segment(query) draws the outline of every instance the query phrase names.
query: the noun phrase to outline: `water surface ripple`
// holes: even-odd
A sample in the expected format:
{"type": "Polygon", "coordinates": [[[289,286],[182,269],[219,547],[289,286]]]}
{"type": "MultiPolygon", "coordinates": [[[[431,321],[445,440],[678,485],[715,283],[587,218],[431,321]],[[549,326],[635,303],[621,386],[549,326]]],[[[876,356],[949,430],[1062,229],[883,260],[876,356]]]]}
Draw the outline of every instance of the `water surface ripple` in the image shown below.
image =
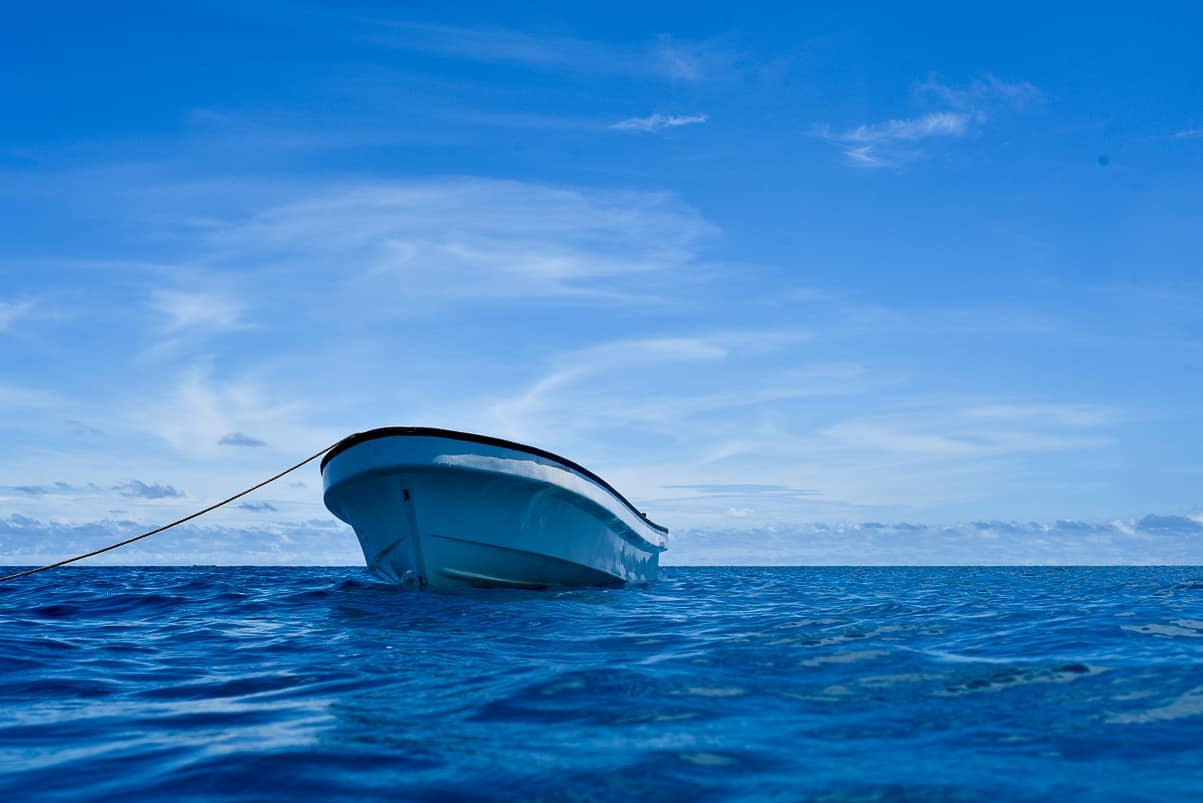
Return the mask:
{"type": "Polygon", "coordinates": [[[1166,800],[1192,798],[1203,791],[1203,568],[667,568],[652,588],[534,592],[413,593],[371,581],[360,568],[70,568],[0,586],[0,794],[6,799],[146,799],[669,800],[958,801],[991,800],[1166,800]]]}

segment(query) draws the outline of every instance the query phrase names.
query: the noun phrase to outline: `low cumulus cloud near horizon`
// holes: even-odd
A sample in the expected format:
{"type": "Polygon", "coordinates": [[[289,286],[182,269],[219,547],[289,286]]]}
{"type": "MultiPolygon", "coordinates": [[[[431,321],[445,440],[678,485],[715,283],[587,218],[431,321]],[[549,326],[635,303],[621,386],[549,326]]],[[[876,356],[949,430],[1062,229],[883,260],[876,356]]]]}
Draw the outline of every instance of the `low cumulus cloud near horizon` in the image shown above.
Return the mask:
{"type": "Polygon", "coordinates": [[[186,496],[183,492],[170,485],[163,483],[148,483],[134,479],[114,486],[114,490],[118,491],[121,495],[126,496],[147,499],[177,499],[186,496]]]}
{"type": "MultiPolygon", "coordinates": [[[[814,523],[722,529],[694,528],[673,531],[661,565],[827,566],[842,565],[876,566],[907,565],[955,566],[992,565],[1203,565],[1203,515],[1149,514],[1138,518],[1106,521],[1062,519],[1050,522],[982,521],[943,525],[904,522],[814,523]]],[[[247,527],[187,525],[88,562],[94,565],[144,564],[148,565],[213,564],[236,565],[362,565],[363,559],[351,529],[334,519],[320,518],[302,522],[264,522],[247,527]]],[[[138,533],[148,525],[124,518],[79,524],[62,524],[14,514],[0,519],[0,562],[9,565],[38,565],[88,551],[138,533]]],[[[261,515],[274,512],[269,505],[258,505],[251,510],[261,515]]]]}
{"type": "Polygon", "coordinates": [[[218,440],[218,445],[222,445],[255,448],[267,446],[266,442],[258,438],[239,432],[233,432],[225,435],[218,440]]]}
{"type": "Polygon", "coordinates": [[[822,523],[755,527],[751,529],[693,529],[680,531],[669,545],[677,554],[665,553],[662,563],[686,565],[954,565],[1203,565],[1203,516],[1149,514],[1135,519],[1103,521],[1063,519],[1050,522],[978,521],[944,525],[902,522],[822,523]]]}
{"type": "MultiPolygon", "coordinates": [[[[79,565],[352,565],[362,561],[352,530],[331,518],[284,524],[265,523],[249,527],[187,524],[177,527],[119,550],[115,550],[79,565]]],[[[0,563],[12,566],[42,565],[71,555],[84,553],[140,533],[148,524],[128,519],[116,519],[77,524],[61,524],[13,514],[0,520],[0,563]]]]}

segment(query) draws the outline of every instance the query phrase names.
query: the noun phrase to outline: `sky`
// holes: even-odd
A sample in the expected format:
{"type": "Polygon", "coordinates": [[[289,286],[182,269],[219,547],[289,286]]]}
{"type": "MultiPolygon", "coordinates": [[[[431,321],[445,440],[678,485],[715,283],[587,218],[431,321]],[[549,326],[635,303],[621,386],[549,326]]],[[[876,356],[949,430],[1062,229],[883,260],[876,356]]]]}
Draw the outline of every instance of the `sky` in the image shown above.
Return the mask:
{"type": "MultiPolygon", "coordinates": [[[[234,493],[353,432],[391,424],[448,427],[519,440],[562,454],[598,472],[672,533],[663,564],[1203,563],[1203,56],[1193,4],[1157,3],[1120,15],[1095,5],[851,4],[614,4],[580,9],[558,4],[212,2],[203,4],[45,3],[7,10],[0,45],[0,563],[28,565],[65,557],[163,523],[234,493]]],[[[111,563],[360,564],[353,534],[325,510],[314,464],[193,524],[104,557],[111,563]]]]}

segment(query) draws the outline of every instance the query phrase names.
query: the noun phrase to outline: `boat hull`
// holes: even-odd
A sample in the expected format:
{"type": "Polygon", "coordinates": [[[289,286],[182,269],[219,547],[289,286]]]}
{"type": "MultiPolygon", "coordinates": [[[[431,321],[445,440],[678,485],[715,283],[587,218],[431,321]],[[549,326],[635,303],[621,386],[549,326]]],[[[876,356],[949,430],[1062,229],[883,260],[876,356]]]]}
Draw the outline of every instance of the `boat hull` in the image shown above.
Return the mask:
{"type": "Polygon", "coordinates": [[[330,510],[354,529],[370,572],[382,579],[408,586],[442,588],[485,586],[528,588],[646,584],[655,580],[666,531],[650,522],[598,477],[561,458],[517,444],[452,431],[411,428],[392,428],[354,436],[358,441],[344,449],[335,448],[323,467],[324,501],[330,510]]]}

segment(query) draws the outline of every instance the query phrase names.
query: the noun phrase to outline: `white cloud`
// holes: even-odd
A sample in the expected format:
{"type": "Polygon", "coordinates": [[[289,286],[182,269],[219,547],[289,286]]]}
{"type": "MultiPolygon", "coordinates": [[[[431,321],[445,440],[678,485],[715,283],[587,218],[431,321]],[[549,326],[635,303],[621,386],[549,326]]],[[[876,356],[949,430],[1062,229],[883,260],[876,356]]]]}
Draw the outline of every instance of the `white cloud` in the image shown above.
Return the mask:
{"type": "Polygon", "coordinates": [[[636,117],[625,119],[611,125],[611,129],[645,132],[654,132],[663,129],[707,122],[707,115],[702,114],[694,115],[667,115],[656,113],[645,117],[636,117]]]}
{"type": "Polygon", "coordinates": [[[164,483],[148,483],[135,479],[131,479],[114,487],[121,495],[153,500],[160,499],[174,499],[184,497],[185,493],[174,487],[164,483]]]}
{"type": "Polygon", "coordinates": [[[963,109],[967,108],[978,109],[998,103],[1003,103],[1021,111],[1029,104],[1045,98],[1045,93],[1029,82],[1007,82],[990,73],[986,73],[974,79],[967,86],[957,87],[940,82],[934,75],[914,86],[919,94],[932,97],[949,107],[963,109]]]}
{"type": "Polygon", "coordinates": [[[855,421],[842,423],[823,429],[820,434],[845,447],[902,452],[925,456],[930,455],[944,456],[965,455],[978,450],[975,444],[943,434],[921,432],[866,422],[855,421]]]}
{"type": "MultiPolygon", "coordinates": [[[[70,402],[20,387],[0,385],[0,407],[35,411],[58,433],[65,417],[104,425],[105,436],[45,443],[25,413],[3,486],[45,486],[59,479],[79,488],[93,481],[106,489],[133,476],[186,490],[191,501],[218,499],[355,430],[397,423],[442,424],[492,431],[490,405],[517,385],[530,396],[529,409],[539,409],[540,399],[576,382],[568,364],[543,360],[553,351],[568,352],[600,332],[644,332],[649,298],[659,307],[679,303],[700,265],[698,252],[716,229],[669,193],[596,191],[508,181],[452,178],[330,187],[324,184],[234,223],[209,216],[206,226],[186,228],[194,239],[173,263],[139,264],[134,287],[153,280],[162,289],[146,294],[148,316],[121,316],[118,356],[129,361],[106,367],[106,386],[94,389],[87,379],[61,388],[70,402]],[[148,361],[125,344],[147,342],[203,345],[204,352],[148,361]],[[253,326],[263,337],[197,343],[205,334],[245,330],[253,326]],[[519,326],[534,333],[518,354],[510,350],[519,326]],[[608,318],[619,304],[631,324],[615,328],[608,318]],[[267,446],[235,449],[254,441],[267,446]]],[[[720,360],[724,344],[674,335],[670,325],[664,337],[629,337],[632,343],[583,353],[588,361],[614,360],[618,351],[629,351],[640,365],[720,360]]],[[[137,510],[143,500],[111,493],[74,494],[69,503],[16,493],[10,512],[92,521],[114,508],[137,510]]],[[[296,490],[294,504],[321,508],[320,492],[296,490]]],[[[189,502],[164,498],[163,508],[189,502]]],[[[272,498],[282,515],[293,512],[272,498]]]]}
{"type": "MultiPolygon", "coordinates": [[[[237,514],[239,522],[231,523],[227,514],[221,523],[208,522],[185,525],[87,561],[86,565],[342,565],[363,566],[363,559],[351,530],[331,517],[307,521],[284,522],[265,520],[266,502],[252,503],[245,513],[237,514]]],[[[90,551],[136,534],[162,522],[157,517],[143,522],[123,517],[71,523],[14,515],[0,518],[0,565],[39,565],[90,551]]]]}
{"type": "Polygon", "coordinates": [[[866,123],[841,132],[822,126],[819,131],[820,136],[840,146],[850,164],[864,168],[880,168],[897,167],[923,156],[925,152],[917,146],[923,141],[940,138],[962,138],[979,129],[990,119],[992,112],[1002,108],[1021,110],[1034,101],[1044,97],[1044,93],[1029,82],[1008,83],[987,72],[964,87],[953,87],[937,81],[934,77],[916,84],[916,93],[922,98],[934,98],[944,108],[910,118],[892,119],[877,123],[866,123]]]}
{"type": "Polygon", "coordinates": [[[640,45],[623,47],[569,36],[530,33],[500,28],[466,27],[392,21],[378,24],[369,37],[373,40],[396,48],[467,60],[520,65],[534,69],[588,74],[650,76],[671,81],[694,82],[705,80],[732,60],[712,43],[679,41],[663,35],[640,45]]]}
{"type": "Polygon", "coordinates": [[[517,300],[550,295],[589,297],[600,301],[645,300],[642,279],[690,266],[703,242],[715,230],[692,209],[665,193],[597,192],[510,181],[456,178],[348,187],[268,210],[243,223],[214,234],[220,260],[234,265],[271,266],[293,278],[321,279],[331,303],[340,291],[353,296],[358,316],[380,309],[393,318],[415,308],[425,310],[448,298],[505,297],[517,300]]]}
{"type": "Polygon", "coordinates": [[[30,315],[36,309],[34,304],[31,300],[26,299],[18,301],[0,301],[0,333],[10,330],[14,324],[30,315]]]}
{"type": "Polygon", "coordinates": [[[869,145],[864,145],[845,149],[844,153],[847,158],[854,164],[861,167],[872,168],[882,168],[895,166],[893,162],[875,153],[873,146],[869,145]]]}
{"type": "Polygon", "coordinates": [[[733,56],[719,47],[713,42],[686,42],[666,36],[660,36],[652,49],[653,60],[661,74],[673,80],[685,82],[697,82],[729,74],[732,68],[733,56]]]}
{"type": "Polygon", "coordinates": [[[809,378],[795,377],[796,387],[742,387],[732,367],[746,356],[736,351],[733,358],[706,372],[727,390],[695,395],[693,386],[622,407],[618,398],[590,394],[582,387],[535,412],[556,418],[578,409],[577,425],[598,421],[606,404],[615,407],[610,426],[648,433],[649,440],[674,443],[676,455],[652,467],[617,467],[612,480],[640,495],[645,508],[681,527],[710,527],[729,507],[754,509],[749,525],[792,524],[827,516],[941,515],[1007,497],[1011,515],[1039,516],[1056,506],[1055,499],[1101,492],[1098,472],[1064,477],[1041,466],[1068,460],[1087,463],[1114,459],[1116,440],[1106,428],[1115,415],[1084,405],[983,403],[967,408],[961,399],[910,400],[903,409],[892,411],[877,392],[890,389],[863,372],[828,370],[826,377],[816,369],[809,378]],[[754,489],[762,487],[796,489],[768,494],[754,489]],[[824,395],[840,396],[838,403],[817,398],[824,395]],[[704,489],[723,488],[719,496],[704,489]]]}
{"type": "Polygon", "coordinates": [[[217,382],[206,368],[189,369],[171,390],[155,403],[134,410],[128,424],[131,430],[149,433],[158,436],[187,457],[229,459],[228,445],[231,433],[253,432],[262,439],[265,447],[246,451],[269,453],[259,460],[271,461],[279,449],[315,450],[335,437],[332,433],[305,426],[306,406],[292,399],[280,399],[266,387],[251,381],[217,382]]]}
{"type": "Polygon", "coordinates": [[[909,144],[936,137],[961,137],[969,133],[975,117],[966,113],[945,111],[932,113],[909,119],[893,119],[881,123],[865,124],[841,133],[825,131],[824,137],[843,146],[844,156],[855,166],[867,168],[879,168],[894,167],[918,157],[922,153],[917,150],[899,147],[900,142],[909,144]]]}
{"type": "Polygon", "coordinates": [[[1203,128],[1194,128],[1190,129],[1185,129],[1175,132],[1172,136],[1173,138],[1184,139],[1203,138],[1203,128]]]}
{"type": "Polygon", "coordinates": [[[882,123],[862,125],[845,133],[832,135],[832,139],[851,143],[874,144],[886,142],[913,141],[933,137],[948,136],[957,137],[962,136],[968,131],[971,120],[970,115],[958,112],[935,112],[914,119],[890,120],[882,123]]]}
{"type": "Polygon", "coordinates": [[[848,420],[822,429],[819,434],[846,450],[857,449],[874,452],[897,452],[917,459],[940,458],[992,457],[1033,452],[1098,449],[1110,444],[1112,440],[1095,430],[1110,422],[1111,418],[1097,409],[1083,405],[1031,404],[984,404],[959,410],[940,409],[869,419],[848,420]]]}
{"type": "Polygon", "coordinates": [[[591,347],[575,354],[573,359],[579,359],[593,367],[619,365],[629,365],[634,362],[668,360],[722,359],[728,355],[728,349],[709,339],[696,337],[663,337],[614,341],[591,347]]]}
{"type": "Polygon", "coordinates": [[[10,385],[0,385],[0,410],[31,410],[65,406],[65,401],[62,397],[42,389],[33,388],[10,385]]]}
{"type": "Polygon", "coordinates": [[[241,302],[213,292],[194,292],[159,290],[152,293],[151,306],[167,317],[166,330],[171,333],[202,330],[215,331],[227,331],[246,328],[248,324],[243,319],[244,307],[241,302]]]}
{"type": "MultiPolygon", "coordinates": [[[[525,437],[534,421],[551,419],[550,410],[564,404],[563,398],[556,398],[555,394],[582,380],[618,372],[628,372],[643,365],[687,361],[718,361],[728,356],[728,349],[715,340],[695,337],[670,337],[609,341],[558,355],[552,362],[557,367],[517,395],[494,402],[488,409],[498,428],[516,438],[525,437]]],[[[586,417],[596,413],[595,407],[575,405],[578,425],[586,417]]],[[[579,394],[570,394],[574,399],[579,394]]]]}
{"type": "MultiPolygon", "coordinates": [[[[671,394],[658,393],[622,407],[623,414],[629,421],[668,427],[680,427],[685,422],[721,411],[741,408],[762,410],[776,404],[810,398],[847,395],[864,389],[866,383],[863,369],[858,365],[831,364],[813,366],[806,369],[784,372],[767,382],[762,380],[748,385],[741,384],[720,389],[708,387],[702,392],[671,394]]],[[[744,442],[743,446],[735,447],[740,441],[722,440],[717,452],[700,460],[708,462],[760,447],[744,442]]]]}
{"type": "MultiPolygon", "coordinates": [[[[1182,515],[1154,515],[1111,521],[1061,519],[1050,521],[962,521],[949,524],[859,521],[818,521],[806,524],[764,526],[749,522],[755,513],[749,508],[728,507],[719,511],[721,518],[738,520],[738,527],[682,528],[669,533],[669,550],[662,555],[662,565],[1193,565],[1203,564],[1203,526],[1182,515]]],[[[89,561],[91,565],[121,564],[362,565],[363,559],[350,529],[331,517],[281,522],[270,502],[250,502],[236,523],[210,521],[187,525],[89,561]]],[[[151,524],[126,518],[67,523],[19,515],[0,516],[0,565],[38,565],[94,549],[145,530],[151,524]]]]}
{"type": "Polygon", "coordinates": [[[816,522],[808,524],[755,526],[741,525],[741,529],[704,528],[679,530],[670,534],[669,549],[661,559],[665,565],[1135,565],[1197,565],[1203,561],[1203,526],[1181,516],[1149,516],[1117,521],[1058,520],[1045,522],[983,521],[945,524],[858,522],[816,522]]]}
{"type": "Polygon", "coordinates": [[[583,40],[560,36],[540,36],[499,28],[473,28],[394,21],[380,24],[373,38],[377,41],[402,49],[439,54],[445,56],[479,61],[516,63],[535,67],[581,70],[601,69],[607,71],[628,69],[627,58],[618,58],[615,49],[583,40]]]}
{"type": "Polygon", "coordinates": [[[966,408],[962,411],[962,415],[974,418],[1007,421],[1023,420],[1048,426],[1081,427],[1096,427],[1110,422],[1113,416],[1110,412],[1096,406],[1081,404],[984,404],[966,408]]]}
{"type": "MultiPolygon", "coordinates": [[[[94,465],[59,476],[59,466],[79,463],[75,445],[38,459],[48,470],[38,476],[11,465],[9,485],[99,481],[106,487],[129,476],[167,483],[199,499],[227,491],[225,467],[238,465],[250,482],[283,462],[283,450],[315,449],[354,429],[397,423],[447,425],[528,439],[594,467],[628,494],[654,494],[665,482],[773,483],[820,492],[772,499],[701,499],[669,509],[664,522],[676,526],[723,521],[729,510],[752,511],[740,521],[754,527],[775,517],[796,522],[874,506],[874,516],[906,515],[907,507],[936,515],[1008,499],[1007,515],[1043,515],[1056,491],[1028,491],[1064,466],[1091,468],[1093,455],[1029,459],[1034,452],[1097,448],[1108,413],[1030,396],[938,399],[914,418],[905,413],[929,402],[926,384],[906,372],[923,370],[898,346],[902,326],[931,326],[938,316],[843,323],[847,304],[837,298],[779,314],[764,305],[747,305],[750,284],[763,296],[778,292],[770,270],[708,266],[698,256],[713,228],[671,194],[602,192],[508,181],[441,179],[378,183],[307,192],[234,225],[223,223],[193,233],[215,251],[183,253],[181,260],[196,272],[172,287],[209,288],[218,299],[251,298],[264,335],[238,349],[223,340],[213,345],[212,370],[178,376],[178,364],[155,364],[126,399],[101,398],[106,439],[93,450],[94,465]],[[662,290],[665,304],[609,307],[610,300],[634,295],[662,290]],[[123,468],[111,470],[108,452],[116,441],[129,443],[123,468]],[[150,404],[128,400],[160,383],[168,391],[150,404]],[[243,435],[270,445],[260,449],[230,449],[243,435]],[[816,337],[778,329],[804,319],[816,337]],[[144,458],[158,446],[159,467],[129,467],[144,458]],[[608,302],[599,308],[575,300],[592,293],[608,302]],[[337,428],[316,438],[312,420],[337,428]],[[134,436],[150,431],[172,445],[134,436]],[[223,292],[237,276],[239,295],[223,292]],[[852,355],[867,365],[838,364],[852,355]]],[[[203,330],[206,312],[222,305],[192,299],[175,305],[179,331],[203,330]]],[[[859,138],[916,136],[917,127],[862,128],[859,138]]],[[[207,319],[210,326],[238,326],[249,313],[236,306],[207,319]]],[[[1075,493],[1056,503],[1082,505],[1086,495],[1075,493]]],[[[1119,480],[1120,473],[1098,471],[1093,481],[1119,480]]],[[[64,416],[85,417],[75,408],[53,416],[56,428],[64,416]]],[[[320,494],[310,489],[309,500],[320,510],[320,494]]]]}

